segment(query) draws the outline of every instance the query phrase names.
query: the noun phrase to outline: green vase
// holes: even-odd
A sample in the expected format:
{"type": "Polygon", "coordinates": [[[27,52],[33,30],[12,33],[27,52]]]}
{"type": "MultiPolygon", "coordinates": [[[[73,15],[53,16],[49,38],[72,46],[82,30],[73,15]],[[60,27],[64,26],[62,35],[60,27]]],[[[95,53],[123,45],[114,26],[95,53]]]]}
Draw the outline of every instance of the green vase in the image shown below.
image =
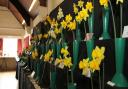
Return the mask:
{"type": "Polygon", "coordinates": [[[103,8],[103,31],[102,35],[103,39],[110,39],[110,36],[108,30],[109,18],[109,7],[105,8],[103,8]]]}
{"type": "Polygon", "coordinates": [[[78,58],[79,46],[79,42],[76,40],[74,40],[73,43],[73,65],[72,70],[73,72],[78,62],[78,58]]]}
{"type": "Polygon", "coordinates": [[[125,61],[124,57],[125,49],[125,42],[126,40],[122,38],[118,38],[116,39],[115,40],[115,50],[116,64],[116,72],[112,80],[113,84],[114,82],[116,86],[119,87],[128,87],[128,83],[124,75],[123,74],[123,73],[124,59],[125,61]]]}
{"type": "MultiPolygon", "coordinates": [[[[51,70],[50,73],[50,88],[52,89],[56,89],[56,85],[55,87],[56,83],[56,71],[55,70],[51,70]]],[[[53,56],[52,54],[53,58],[54,59],[55,59],[56,47],[55,43],[53,42],[51,45],[51,47],[53,51],[53,56]]],[[[52,67],[51,69],[53,69],[52,67]]]]}
{"type": "Polygon", "coordinates": [[[76,35],[76,39],[77,41],[81,41],[81,36],[80,25],[81,24],[77,23],[76,35]]]}
{"type": "Polygon", "coordinates": [[[56,50],[57,48],[57,58],[59,58],[60,54],[61,47],[60,43],[57,43],[56,50]]]}
{"type": "Polygon", "coordinates": [[[92,13],[88,19],[89,31],[89,33],[93,33],[94,31],[93,32],[94,28],[94,11],[93,9],[92,13]]]}
{"type": "Polygon", "coordinates": [[[73,83],[69,83],[68,85],[68,89],[76,89],[76,85],[73,83]]]}
{"type": "Polygon", "coordinates": [[[93,58],[90,56],[92,56],[92,52],[94,47],[94,40],[92,39],[87,41],[86,40],[87,51],[87,55],[89,58],[89,59],[93,58]]]}

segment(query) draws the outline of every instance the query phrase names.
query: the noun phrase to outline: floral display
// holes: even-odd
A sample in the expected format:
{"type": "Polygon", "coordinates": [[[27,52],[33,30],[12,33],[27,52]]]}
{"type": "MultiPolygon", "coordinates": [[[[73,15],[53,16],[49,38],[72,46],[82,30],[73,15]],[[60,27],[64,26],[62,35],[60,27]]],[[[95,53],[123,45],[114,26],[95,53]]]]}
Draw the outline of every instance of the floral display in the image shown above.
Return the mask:
{"type": "Polygon", "coordinates": [[[68,47],[64,47],[66,48],[62,48],[61,51],[62,56],[61,56],[58,58],[56,58],[55,65],[59,65],[57,66],[63,69],[65,67],[70,69],[71,68],[73,64],[72,63],[72,58],[70,57],[70,53],[68,51],[68,47]]]}
{"type": "Polygon", "coordinates": [[[92,59],[90,62],[89,59],[90,58],[84,59],[83,60],[79,62],[79,68],[82,69],[82,75],[87,76],[87,75],[90,70],[93,74],[97,69],[97,71],[100,70],[100,65],[104,58],[105,47],[98,48],[100,47],[96,46],[97,47],[93,50],[92,55],[92,59]]]}
{"type": "Polygon", "coordinates": [[[49,50],[44,56],[44,61],[47,62],[51,62],[53,60],[52,55],[53,54],[53,50],[49,50]]]}
{"type": "Polygon", "coordinates": [[[57,18],[59,20],[64,17],[63,13],[62,8],[59,7],[57,18]]]}

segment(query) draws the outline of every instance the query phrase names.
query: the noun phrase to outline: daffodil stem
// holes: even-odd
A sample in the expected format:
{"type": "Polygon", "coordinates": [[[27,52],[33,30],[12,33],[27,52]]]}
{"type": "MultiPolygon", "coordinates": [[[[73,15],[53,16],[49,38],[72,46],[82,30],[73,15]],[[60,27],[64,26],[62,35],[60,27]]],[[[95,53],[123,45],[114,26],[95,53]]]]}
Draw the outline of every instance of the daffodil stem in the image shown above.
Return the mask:
{"type": "Polygon", "coordinates": [[[112,15],[112,19],[114,31],[114,36],[116,39],[116,27],[115,24],[116,26],[115,21],[114,14],[111,2],[112,1],[108,0],[109,2],[112,15]]]}
{"type": "Polygon", "coordinates": [[[73,40],[75,40],[75,35],[73,30],[72,32],[73,36],[73,40]]]}
{"type": "Polygon", "coordinates": [[[92,72],[91,74],[91,78],[90,76],[91,80],[91,88],[93,89],[93,83],[92,72]]]}
{"type": "Polygon", "coordinates": [[[120,33],[120,37],[122,37],[122,34],[123,24],[122,20],[123,10],[122,4],[120,4],[120,31],[121,29],[120,33]]]}
{"type": "Polygon", "coordinates": [[[99,89],[101,89],[101,75],[100,77],[101,73],[100,75],[100,69],[99,71],[99,89]]]}
{"type": "Polygon", "coordinates": [[[86,33],[88,32],[86,32],[85,21],[84,24],[85,36],[86,38],[86,33]]]}
{"type": "Polygon", "coordinates": [[[74,81],[73,76],[73,72],[71,68],[71,80],[72,80],[71,82],[73,85],[74,81]]]}

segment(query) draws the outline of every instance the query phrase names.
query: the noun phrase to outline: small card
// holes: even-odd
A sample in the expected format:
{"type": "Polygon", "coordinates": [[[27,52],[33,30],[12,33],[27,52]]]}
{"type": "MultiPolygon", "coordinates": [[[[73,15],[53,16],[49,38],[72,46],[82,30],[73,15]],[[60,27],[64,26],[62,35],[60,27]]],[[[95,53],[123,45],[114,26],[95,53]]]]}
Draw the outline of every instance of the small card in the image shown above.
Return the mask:
{"type": "Polygon", "coordinates": [[[43,57],[43,56],[42,54],[40,57],[40,61],[43,57]]]}
{"type": "Polygon", "coordinates": [[[124,29],[122,37],[124,38],[128,38],[128,26],[124,26],[124,29]]]}
{"type": "Polygon", "coordinates": [[[30,78],[33,78],[35,74],[35,71],[33,71],[30,76],[32,77],[30,78]]]}
{"type": "Polygon", "coordinates": [[[113,87],[115,86],[115,83],[114,83],[110,81],[108,81],[107,84],[113,87]]]}
{"type": "Polygon", "coordinates": [[[85,38],[84,40],[87,41],[92,39],[93,35],[93,33],[86,33],[85,38]]]}
{"type": "Polygon", "coordinates": [[[64,64],[62,63],[60,63],[58,67],[62,69],[64,69],[64,64]]]}

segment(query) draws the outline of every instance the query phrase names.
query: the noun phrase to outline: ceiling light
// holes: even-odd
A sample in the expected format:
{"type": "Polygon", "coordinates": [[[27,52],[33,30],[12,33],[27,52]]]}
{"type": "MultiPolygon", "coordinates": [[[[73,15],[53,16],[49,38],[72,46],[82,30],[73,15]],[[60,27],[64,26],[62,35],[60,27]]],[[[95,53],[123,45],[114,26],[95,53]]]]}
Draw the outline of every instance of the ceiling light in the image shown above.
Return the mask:
{"type": "Polygon", "coordinates": [[[32,10],[37,0],[33,0],[30,7],[29,8],[29,12],[32,10]]]}

